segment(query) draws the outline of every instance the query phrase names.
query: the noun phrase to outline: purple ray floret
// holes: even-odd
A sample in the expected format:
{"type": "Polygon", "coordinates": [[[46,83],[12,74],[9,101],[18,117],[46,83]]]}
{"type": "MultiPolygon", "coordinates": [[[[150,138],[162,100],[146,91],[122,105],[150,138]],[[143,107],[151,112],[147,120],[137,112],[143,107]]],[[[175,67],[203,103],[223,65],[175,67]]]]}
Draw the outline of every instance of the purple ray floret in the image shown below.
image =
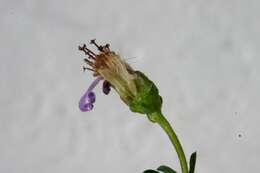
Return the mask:
{"type": "Polygon", "coordinates": [[[95,93],[92,91],[96,86],[99,82],[101,79],[102,81],[102,77],[97,77],[89,87],[85,93],[81,98],[79,102],[79,107],[82,112],[83,110],[83,112],[92,110],[94,105],[93,104],[95,101],[95,93]]]}

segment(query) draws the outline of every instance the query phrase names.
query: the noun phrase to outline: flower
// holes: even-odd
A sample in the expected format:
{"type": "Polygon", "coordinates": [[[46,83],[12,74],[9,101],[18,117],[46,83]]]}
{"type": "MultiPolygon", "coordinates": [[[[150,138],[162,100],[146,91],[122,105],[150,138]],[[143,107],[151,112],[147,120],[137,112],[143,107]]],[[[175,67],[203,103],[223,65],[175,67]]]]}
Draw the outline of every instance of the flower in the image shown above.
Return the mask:
{"type": "Polygon", "coordinates": [[[98,54],[94,53],[94,52],[87,48],[86,44],[83,44],[83,46],[79,46],[79,50],[84,52],[88,57],[84,59],[88,67],[84,67],[83,66],[84,70],[88,70],[92,71],[95,78],[94,82],[90,86],[85,93],[81,98],[79,104],[79,108],[83,111],[88,111],[93,109],[93,104],[95,101],[95,95],[93,90],[102,79],[103,81],[103,93],[107,95],[110,91],[112,86],[119,95],[122,100],[128,105],[133,112],[146,113],[158,112],[161,108],[162,100],[159,95],[158,90],[154,83],[147,78],[144,74],[138,71],[134,71],[129,64],[124,61],[119,55],[109,49],[111,45],[107,44],[103,46],[98,45],[94,39],[89,42],[96,46],[99,52],[98,54]]]}
{"type": "MultiPolygon", "coordinates": [[[[196,157],[196,153],[191,155],[190,166],[190,170],[188,170],[188,167],[184,152],[176,134],[167,120],[161,112],[162,99],[157,88],[153,82],[145,76],[142,72],[133,70],[119,55],[109,49],[109,44],[100,47],[97,43],[96,44],[95,39],[90,41],[90,43],[95,45],[100,53],[97,54],[87,48],[85,44],[81,47],[79,45],[79,50],[84,52],[89,58],[84,59],[88,66],[89,67],[83,67],[84,71],[87,69],[93,72],[95,79],[81,98],[79,102],[79,106],[80,110],[84,112],[92,110],[94,106],[94,102],[96,101],[96,97],[93,91],[100,81],[103,81],[103,85],[102,89],[104,94],[109,94],[111,87],[114,88],[119,95],[122,100],[127,104],[132,112],[137,112],[142,114],[146,114],[149,120],[154,123],[158,123],[163,129],[167,134],[176,150],[178,155],[183,173],[194,173],[194,168],[196,157]]],[[[163,171],[176,172],[168,167],[164,166],[160,166],[157,170],[163,171]]],[[[148,172],[152,171],[157,172],[158,171],[149,170],[148,172]]]]}
{"type": "Polygon", "coordinates": [[[93,103],[95,102],[96,98],[95,93],[92,91],[102,78],[100,77],[98,77],[98,78],[94,80],[94,81],[89,87],[85,93],[81,98],[79,103],[79,107],[81,110],[82,111],[88,111],[92,110],[94,106],[93,103]]]}

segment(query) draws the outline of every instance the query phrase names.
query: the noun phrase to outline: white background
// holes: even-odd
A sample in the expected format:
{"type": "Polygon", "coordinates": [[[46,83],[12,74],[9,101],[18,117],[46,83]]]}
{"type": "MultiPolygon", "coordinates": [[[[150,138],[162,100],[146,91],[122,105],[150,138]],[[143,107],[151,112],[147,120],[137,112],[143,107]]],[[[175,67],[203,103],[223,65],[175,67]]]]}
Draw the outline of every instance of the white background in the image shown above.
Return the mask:
{"type": "Polygon", "coordinates": [[[164,99],[163,112],[172,124],[181,140],[187,156],[196,150],[198,154],[196,173],[235,173],[256,172],[260,170],[259,130],[260,92],[260,48],[260,24],[259,1],[255,0],[145,0],[117,0],[103,1],[77,0],[71,1],[37,0],[0,0],[0,173],[103,173],[139,173],[148,168],[156,168],[162,164],[166,164],[181,172],[178,159],[167,137],[158,126],[149,122],[145,116],[131,113],[113,90],[109,96],[102,94],[100,86],[96,88],[97,100],[93,112],[83,113],[78,110],[78,101],[93,79],[90,72],[83,73],[82,68],[84,55],[78,51],[77,46],[94,38],[101,44],[109,42],[112,48],[128,61],[134,68],[142,71],[157,84],[164,99]]]}

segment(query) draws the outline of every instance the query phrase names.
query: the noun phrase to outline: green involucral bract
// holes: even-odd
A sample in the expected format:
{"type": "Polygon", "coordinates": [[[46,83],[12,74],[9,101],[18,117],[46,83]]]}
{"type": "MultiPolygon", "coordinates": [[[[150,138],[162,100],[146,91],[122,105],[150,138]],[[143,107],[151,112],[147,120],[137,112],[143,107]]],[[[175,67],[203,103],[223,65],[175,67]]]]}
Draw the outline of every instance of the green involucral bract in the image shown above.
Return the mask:
{"type": "Polygon", "coordinates": [[[143,73],[139,71],[135,71],[136,76],[135,82],[137,89],[137,94],[134,98],[129,104],[130,109],[131,111],[149,115],[156,112],[161,112],[162,100],[161,96],[160,96],[157,88],[153,82],[146,77],[143,73]]]}

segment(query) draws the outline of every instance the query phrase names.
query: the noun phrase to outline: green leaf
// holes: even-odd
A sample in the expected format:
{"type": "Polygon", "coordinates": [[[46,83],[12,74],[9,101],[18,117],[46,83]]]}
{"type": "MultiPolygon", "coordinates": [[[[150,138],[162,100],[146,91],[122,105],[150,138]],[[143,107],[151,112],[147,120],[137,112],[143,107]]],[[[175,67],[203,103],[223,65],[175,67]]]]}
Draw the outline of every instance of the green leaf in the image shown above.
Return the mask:
{"type": "Polygon", "coordinates": [[[190,158],[190,166],[189,173],[194,173],[196,161],[196,152],[192,153],[192,154],[190,158]]]}
{"type": "Polygon", "coordinates": [[[164,165],[162,165],[156,169],[165,173],[178,173],[169,167],[164,165]]]}
{"type": "Polygon", "coordinates": [[[158,173],[160,172],[150,169],[146,170],[142,173],[158,173]]]}

